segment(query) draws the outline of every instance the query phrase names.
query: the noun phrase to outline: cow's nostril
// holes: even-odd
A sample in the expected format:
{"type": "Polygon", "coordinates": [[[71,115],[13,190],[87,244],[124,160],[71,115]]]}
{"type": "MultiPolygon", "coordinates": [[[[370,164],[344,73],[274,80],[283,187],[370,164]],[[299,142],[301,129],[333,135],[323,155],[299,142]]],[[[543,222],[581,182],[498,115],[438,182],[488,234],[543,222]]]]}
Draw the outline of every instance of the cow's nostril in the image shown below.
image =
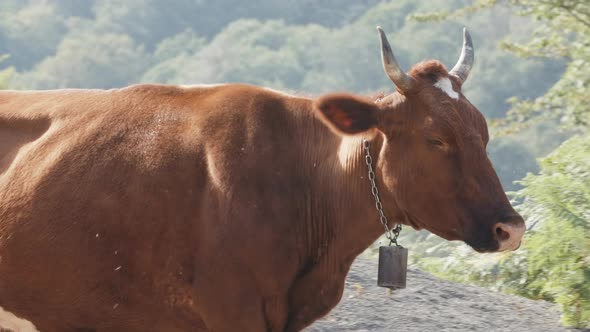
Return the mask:
{"type": "Polygon", "coordinates": [[[507,241],[510,237],[510,233],[501,225],[503,224],[497,224],[495,229],[497,240],[501,242],[507,241]]]}
{"type": "Polygon", "coordinates": [[[492,228],[493,235],[498,242],[499,246],[498,251],[510,250],[514,250],[519,247],[521,241],[525,232],[525,226],[524,222],[520,216],[518,216],[513,218],[494,224],[492,228]]]}

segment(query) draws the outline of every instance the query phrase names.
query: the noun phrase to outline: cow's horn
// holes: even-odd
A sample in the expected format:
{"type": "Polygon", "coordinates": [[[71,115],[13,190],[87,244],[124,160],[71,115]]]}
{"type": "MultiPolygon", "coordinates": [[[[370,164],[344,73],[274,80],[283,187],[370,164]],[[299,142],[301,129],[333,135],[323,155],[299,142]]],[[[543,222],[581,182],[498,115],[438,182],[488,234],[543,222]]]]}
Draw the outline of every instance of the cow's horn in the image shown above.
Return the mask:
{"type": "Polygon", "coordinates": [[[395,57],[385,34],[381,27],[378,26],[377,29],[379,33],[381,44],[381,49],[382,61],[385,72],[397,87],[399,89],[402,91],[406,91],[410,90],[414,81],[412,77],[408,76],[400,67],[395,57]]]}
{"type": "Polygon", "coordinates": [[[465,27],[463,30],[463,45],[460,57],[456,64],[449,73],[459,78],[464,83],[467,79],[474,62],[474,51],[471,37],[469,33],[465,27]]]}

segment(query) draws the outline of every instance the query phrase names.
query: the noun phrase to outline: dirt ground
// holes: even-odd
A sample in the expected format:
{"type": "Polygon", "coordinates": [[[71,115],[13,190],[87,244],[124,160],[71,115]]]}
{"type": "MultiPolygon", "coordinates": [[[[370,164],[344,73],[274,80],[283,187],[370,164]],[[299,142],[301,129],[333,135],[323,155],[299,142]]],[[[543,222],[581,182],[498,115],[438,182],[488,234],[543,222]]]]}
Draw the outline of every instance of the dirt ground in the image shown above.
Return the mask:
{"type": "Polygon", "coordinates": [[[584,330],[567,329],[559,325],[559,313],[556,305],[543,301],[536,301],[516,296],[508,295],[473,286],[469,286],[441,280],[424,272],[412,269],[408,273],[407,288],[388,294],[388,290],[376,286],[377,266],[377,259],[362,257],[356,260],[347,278],[345,291],[341,302],[331,313],[304,331],[309,332],[342,331],[382,331],[411,332],[466,331],[545,332],[581,331],[590,332],[590,329],[584,330]]]}

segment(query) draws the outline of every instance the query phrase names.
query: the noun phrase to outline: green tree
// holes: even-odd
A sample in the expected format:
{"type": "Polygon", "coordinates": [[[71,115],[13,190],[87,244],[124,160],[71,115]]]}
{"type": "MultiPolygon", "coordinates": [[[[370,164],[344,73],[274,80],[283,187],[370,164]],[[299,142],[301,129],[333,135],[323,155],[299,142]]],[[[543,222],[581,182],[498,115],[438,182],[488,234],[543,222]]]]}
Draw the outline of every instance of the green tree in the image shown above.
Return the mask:
{"type": "Polygon", "coordinates": [[[525,287],[520,287],[517,291],[558,302],[564,311],[563,323],[572,326],[590,327],[590,135],[573,137],[543,160],[541,164],[542,172],[538,175],[529,175],[522,182],[525,188],[518,192],[517,198],[523,199],[524,203],[518,208],[531,224],[539,223],[528,236],[525,248],[527,265],[525,287]]]}
{"type": "Polygon", "coordinates": [[[567,68],[563,76],[545,95],[536,99],[527,101],[515,101],[515,106],[508,114],[506,122],[512,124],[519,123],[536,122],[546,119],[555,119],[561,122],[565,127],[586,130],[590,127],[590,95],[589,91],[590,85],[590,2],[583,0],[546,0],[542,1],[522,0],[514,0],[514,5],[521,9],[522,14],[534,17],[541,23],[534,33],[533,37],[528,43],[519,44],[508,41],[504,42],[505,47],[523,56],[539,56],[561,58],[567,59],[567,68]]]}
{"type": "Polygon", "coordinates": [[[197,35],[192,29],[188,29],[178,34],[170,37],[161,41],[157,46],[153,54],[155,65],[147,70],[143,75],[141,79],[142,82],[151,82],[168,83],[173,82],[181,67],[182,69],[206,44],[206,39],[197,35]]]}
{"type": "Polygon", "coordinates": [[[257,20],[243,19],[229,25],[208,44],[202,48],[194,47],[197,52],[183,52],[153,68],[145,75],[143,79],[163,78],[169,83],[189,84],[229,82],[242,82],[278,88],[287,88],[298,85],[302,71],[297,58],[293,52],[289,52],[285,47],[290,33],[294,28],[287,27],[281,21],[273,21],[261,22],[257,20]]]}
{"type": "Polygon", "coordinates": [[[64,88],[110,88],[123,86],[137,81],[150,62],[150,58],[142,46],[137,44],[127,35],[96,31],[87,31],[81,29],[70,33],[61,41],[54,56],[48,57],[34,67],[32,71],[18,75],[15,79],[15,86],[37,89],[64,88]]]}
{"type": "Polygon", "coordinates": [[[57,46],[67,31],[66,23],[63,18],[57,13],[54,6],[48,3],[40,3],[38,4],[30,5],[15,11],[4,10],[0,12],[0,53],[4,53],[11,54],[11,58],[6,61],[7,64],[14,66],[19,70],[28,69],[47,56],[55,52],[57,46]]]}

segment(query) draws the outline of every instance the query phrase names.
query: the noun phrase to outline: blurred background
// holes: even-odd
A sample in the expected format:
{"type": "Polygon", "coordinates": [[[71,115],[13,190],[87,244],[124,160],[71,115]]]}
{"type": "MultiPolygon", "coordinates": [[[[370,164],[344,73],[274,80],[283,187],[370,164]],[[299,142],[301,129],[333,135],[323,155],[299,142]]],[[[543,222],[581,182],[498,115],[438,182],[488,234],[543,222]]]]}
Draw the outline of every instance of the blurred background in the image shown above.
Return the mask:
{"type": "Polygon", "coordinates": [[[381,67],[376,25],[383,27],[402,66],[407,69],[413,64],[426,59],[438,59],[451,68],[458,58],[462,41],[462,27],[466,25],[472,34],[476,52],[476,63],[463,92],[488,119],[493,138],[487,149],[505,189],[526,219],[529,230],[523,247],[516,253],[477,255],[465,245],[446,242],[425,231],[403,230],[400,243],[410,248],[412,264],[444,278],[558,303],[563,313],[561,322],[567,326],[590,327],[590,89],[590,3],[586,0],[479,0],[391,1],[369,0],[266,0],[252,1],[230,0],[1,0],[0,8],[0,87],[13,89],[114,88],[142,82],[185,84],[244,82],[311,96],[326,92],[343,91],[369,94],[381,91],[389,94],[394,88],[381,67]]]}

